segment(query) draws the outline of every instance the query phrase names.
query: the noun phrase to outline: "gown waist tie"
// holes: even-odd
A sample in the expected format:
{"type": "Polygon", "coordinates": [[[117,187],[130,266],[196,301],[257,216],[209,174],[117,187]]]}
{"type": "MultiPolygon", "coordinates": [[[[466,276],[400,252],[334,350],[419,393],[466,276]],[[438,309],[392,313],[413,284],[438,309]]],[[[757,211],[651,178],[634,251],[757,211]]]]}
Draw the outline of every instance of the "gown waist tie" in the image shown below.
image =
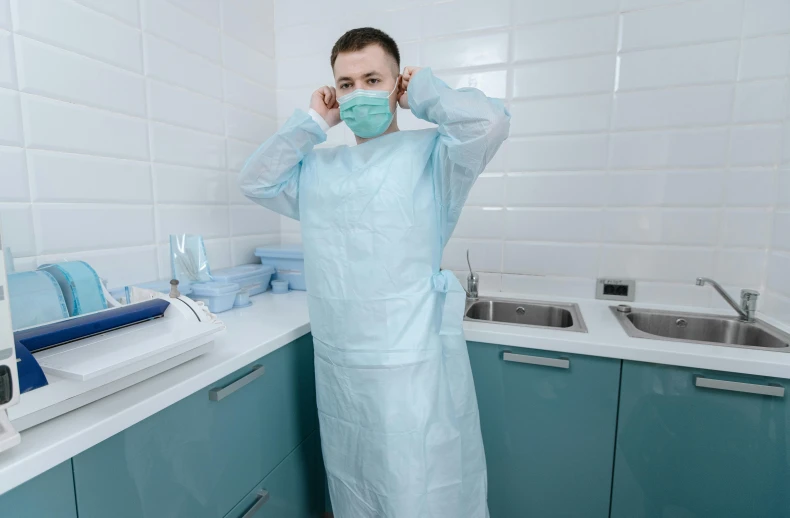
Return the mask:
{"type": "Polygon", "coordinates": [[[432,276],[432,281],[433,291],[443,294],[441,316],[440,335],[462,335],[463,314],[466,302],[466,293],[459,281],[452,271],[445,270],[441,270],[432,276]]]}

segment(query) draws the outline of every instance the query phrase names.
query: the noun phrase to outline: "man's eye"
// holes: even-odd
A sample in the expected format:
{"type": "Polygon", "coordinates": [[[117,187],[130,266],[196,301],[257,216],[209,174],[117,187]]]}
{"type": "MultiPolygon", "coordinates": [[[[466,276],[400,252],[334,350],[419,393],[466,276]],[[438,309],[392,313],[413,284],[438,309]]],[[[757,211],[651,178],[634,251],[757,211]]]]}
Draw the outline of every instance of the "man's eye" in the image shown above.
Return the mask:
{"type": "Polygon", "coordinates": [[[375,78],[372,78],[368,80],[369,84],[376,84],[380,82],[380,80],[375,78]]]}
{"type": "Polygon", "coordinates": [[[341,84],[340,87],[340,89],[345,89],[349,87],[351,85],[347,84],[341,84]]]}

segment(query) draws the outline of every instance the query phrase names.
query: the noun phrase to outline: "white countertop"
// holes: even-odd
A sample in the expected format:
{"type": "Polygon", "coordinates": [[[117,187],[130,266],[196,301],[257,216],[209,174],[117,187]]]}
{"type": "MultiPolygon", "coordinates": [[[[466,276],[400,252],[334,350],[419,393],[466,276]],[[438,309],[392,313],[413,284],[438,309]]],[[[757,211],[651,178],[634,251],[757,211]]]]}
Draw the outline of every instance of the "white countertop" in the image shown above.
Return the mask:
{"type": "MultiPolygon", "coordinates": [[[[310,332],[305,292],[293,292],[287,295],[266,294],[253,297],[253,306],[224,313],[219,316],[227,324],[227,331],[215,339],[215,348],[204,355],[124,390],[23,432],[21,445],[0,454],[0,495],[250,363],[310,332]]],[[[612,302],[539,297],[540,301],[572,302],[579,304],[588,333],[473,322],[464,322],[466,340],[512,346],[741,373],[790,379],[790,354],[786,353],[687,343],[633,338],[626,334],[609,310],[612,302]]],[[[673,307],[674,310],[729,315],[726,311],[673,307]]],[[[497,298],[524,298],[522,295],[490,294],[497,298]]],[[[788,332],[789,327],[768,322],[788,332]]]]}
{"type": "Polygon", "coordinates": [[[254,297],[252,306],[223,313],[218,316],[226,323],[227,330],[215,338],[215,346],[211,351],[199,357],[107,397],[22,432],[22,444],[0,454],[0,494],[9,490],[80,453],[159,411],[306,334],[310,331],[305,292],[292,292],[286,295],[265,294],[254,297]]]}

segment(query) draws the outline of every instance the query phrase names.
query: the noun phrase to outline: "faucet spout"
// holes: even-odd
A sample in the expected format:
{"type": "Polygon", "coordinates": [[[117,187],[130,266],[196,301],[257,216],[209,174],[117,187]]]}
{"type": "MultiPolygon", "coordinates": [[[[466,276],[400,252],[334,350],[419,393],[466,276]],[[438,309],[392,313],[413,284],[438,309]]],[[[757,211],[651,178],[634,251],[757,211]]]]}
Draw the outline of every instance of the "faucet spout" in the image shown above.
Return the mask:
{"type": "Polygon", "coordinates": [[[479,277],[472,269],[469,255],[469,250],[467,250],[467,261],[469,268],[470,272],[467,277],[467,287],[466,291],[468,299],[474,300],[478,299],[478,295],[479,277]]]}
{"type": "Polygon", "coordinates": [[[759,296],[759,292],[752,290],[742,290],[740,303],[734,300],[724,289],[719,283],[709,278],[699,276],[696,280],[696,285],[699,286],[711,285],[719,294],[738,314],[741,320],[745,322],[754,322],[757,305],[757,300],[759,296]]]}

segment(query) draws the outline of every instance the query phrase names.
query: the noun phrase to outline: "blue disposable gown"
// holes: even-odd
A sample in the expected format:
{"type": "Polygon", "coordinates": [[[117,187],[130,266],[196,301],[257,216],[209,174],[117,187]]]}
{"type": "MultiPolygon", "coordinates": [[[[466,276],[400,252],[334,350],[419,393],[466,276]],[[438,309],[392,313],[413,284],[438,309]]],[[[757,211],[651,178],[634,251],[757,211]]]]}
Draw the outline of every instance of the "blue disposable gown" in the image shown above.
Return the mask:
{"type": "Polygon", "coordinates": [[[309,311],[314,341],[317,395],[322,444],[334,514],[339,518],[484,518],[488,516],[486,466],[473,381],[462,326],[464,290],[453,274],[440,272],[441,253],[453,231],[472,184],[508,135],[510,115],[501,102],[488,98],[477,89],[451,89],[425,68],[413,76],[408,88],[409,103],[415,116],[436,124],[438,128],[390,133],[356,146],[313,149],[327,138],[322,128],[306,113],[298,111],[248,159],[240,178],[241,189],[251,200],[301,222],[309,311]]]}

